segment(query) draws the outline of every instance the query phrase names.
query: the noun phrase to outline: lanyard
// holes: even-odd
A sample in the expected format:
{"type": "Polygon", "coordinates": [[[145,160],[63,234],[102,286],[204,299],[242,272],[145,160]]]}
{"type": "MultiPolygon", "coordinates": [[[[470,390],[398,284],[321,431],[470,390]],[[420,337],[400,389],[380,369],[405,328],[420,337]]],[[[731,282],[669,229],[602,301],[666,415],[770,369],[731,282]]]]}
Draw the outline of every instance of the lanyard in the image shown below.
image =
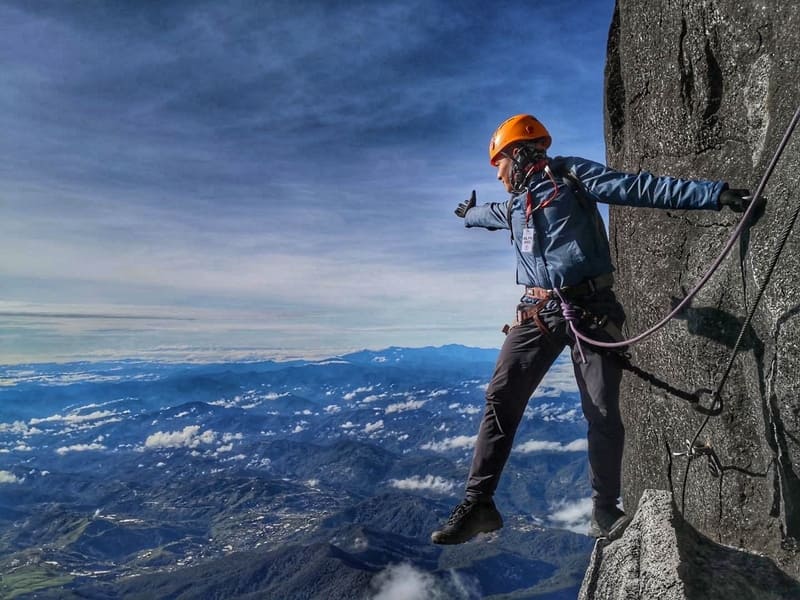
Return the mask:
{"type": "Polygon", "coordinates": [[[548,165],[544,169],[553,186],[553,191],[547,198],[535,207],[533,205],[533,197],[529,187],[527,190],[526,195],[526,204],[525,209],[526,221],[526,226],[530,223],[530,219],[535,211],[549,206],[557,196],[559,191],[559,187],[548,165]]]}

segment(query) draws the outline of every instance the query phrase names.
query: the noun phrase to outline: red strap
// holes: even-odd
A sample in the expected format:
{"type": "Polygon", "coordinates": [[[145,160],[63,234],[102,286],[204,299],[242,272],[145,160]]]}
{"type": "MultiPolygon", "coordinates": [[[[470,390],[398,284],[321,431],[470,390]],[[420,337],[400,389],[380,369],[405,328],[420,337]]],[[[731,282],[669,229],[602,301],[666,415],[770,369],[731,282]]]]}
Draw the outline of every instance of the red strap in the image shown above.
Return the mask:
{"type": "Polygon", "coordinates": [[[526,194],[526,225],[528,224],[533,211],[533,201],[531,193],[529,189],[526,194]]]}
{"type": "MultiPolygon", "coordinates": [[[[547,160],[543,159],[534,163],[528,171],[528,175],[542,170],[546,173],[553,185],[553,193],[548,196],[536,209],[544,208],[550,204],[558,195],[558,184],[554,178],[550,169],[546,169],[547,164],[547,160]]],[[[529,189],[525,197],[525,225],[529,223],[534,210],[533,205],[533,197],[529,189]]]]}

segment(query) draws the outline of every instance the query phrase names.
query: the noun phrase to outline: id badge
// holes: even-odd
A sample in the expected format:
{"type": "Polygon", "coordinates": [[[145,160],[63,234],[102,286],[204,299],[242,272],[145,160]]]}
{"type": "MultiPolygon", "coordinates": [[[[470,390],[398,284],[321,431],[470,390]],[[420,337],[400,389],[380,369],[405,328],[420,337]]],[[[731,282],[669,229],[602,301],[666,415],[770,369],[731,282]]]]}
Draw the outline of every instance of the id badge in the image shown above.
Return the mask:
{"type": "Polygon", "coordinates": [[[534,229],[530,228],[524,228],[522,238],[522,251],[528,253],[532,253],[533,249],[534,229]]]}

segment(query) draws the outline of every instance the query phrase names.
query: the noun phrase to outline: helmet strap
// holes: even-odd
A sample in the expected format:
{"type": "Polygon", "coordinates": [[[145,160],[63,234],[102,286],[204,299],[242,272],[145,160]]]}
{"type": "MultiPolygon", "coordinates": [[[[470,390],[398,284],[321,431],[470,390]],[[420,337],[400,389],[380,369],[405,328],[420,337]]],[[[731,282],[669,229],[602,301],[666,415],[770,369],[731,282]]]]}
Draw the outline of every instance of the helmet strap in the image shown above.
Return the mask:
{"type": "Polygon", "coordinates": [[[520,145],[515,148],[509,153],[502,153],[512,160],[511,184],[514,189],[514,193],[519,193],[526,189],[526,185],[531,176],[544,170],[548,163],[546,151],[537,149],[530,145],[520,145]]]}

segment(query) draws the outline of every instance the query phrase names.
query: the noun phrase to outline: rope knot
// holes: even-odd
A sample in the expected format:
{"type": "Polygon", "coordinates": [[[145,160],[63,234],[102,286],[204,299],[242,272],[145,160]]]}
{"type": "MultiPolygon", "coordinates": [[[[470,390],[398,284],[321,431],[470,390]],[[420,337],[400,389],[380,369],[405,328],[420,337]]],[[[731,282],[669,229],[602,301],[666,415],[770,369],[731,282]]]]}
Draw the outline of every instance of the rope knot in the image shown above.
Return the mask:
{"type": "MultiPolygon", "coordinates": [[[[561,305],[562,315],[564,316],[565,320],[572,323],[576,323],[580,321],[581,314],[579,309],[567,301],[561,299],[561,305]]],[[[560,300],[562,296],[559,294],[560,300]]]]}
{"type": "Polygon", "coordinates": [[[581,309],[572,304],[564,298],[560,290],[556,287],[555,291],[560,301],[560,306],[562,314],[571,332],[583,364],[587,363],[580,338],[577,334],[577,325],[580,321],[581,317],[581,309]]]}

